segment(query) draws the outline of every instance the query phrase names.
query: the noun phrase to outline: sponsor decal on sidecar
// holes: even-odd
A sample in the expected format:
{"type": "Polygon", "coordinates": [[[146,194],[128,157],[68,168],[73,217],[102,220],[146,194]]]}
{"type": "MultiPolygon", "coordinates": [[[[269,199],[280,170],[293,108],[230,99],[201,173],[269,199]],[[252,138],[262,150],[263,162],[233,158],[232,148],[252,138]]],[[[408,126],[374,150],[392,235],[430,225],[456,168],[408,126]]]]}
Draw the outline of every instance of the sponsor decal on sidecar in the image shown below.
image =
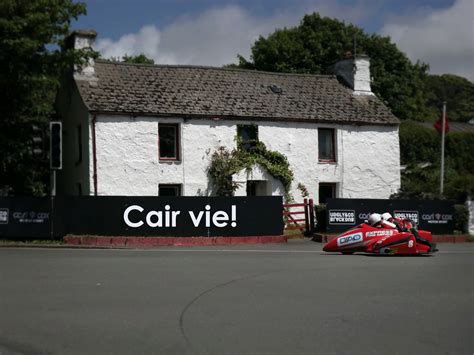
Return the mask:
{"type": "Polygon", "coordinates": [[[363,241],[363,237],[362,232],[358,232],[358,233],[351,234],[341,237],[340,236],[337,240],[337,244],[339,247],[344,246],[355,244],[359,243],[363,241]]]}
{"type": "Polygon", "coordinates": [[[366,236],[367,238],[383,236],[391,236],[395,234],[395,230],[376,230],[378,231],[374,231],[366,232],[366,236]]]}

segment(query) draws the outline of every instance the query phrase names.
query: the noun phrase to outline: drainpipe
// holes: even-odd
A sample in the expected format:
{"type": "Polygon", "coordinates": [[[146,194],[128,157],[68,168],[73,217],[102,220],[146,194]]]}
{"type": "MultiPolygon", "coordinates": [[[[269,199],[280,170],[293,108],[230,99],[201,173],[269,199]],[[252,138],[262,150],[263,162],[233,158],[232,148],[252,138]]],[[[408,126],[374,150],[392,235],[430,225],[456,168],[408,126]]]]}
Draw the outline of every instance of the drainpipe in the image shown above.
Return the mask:
{"type": "Polygon", "coordinates": [[[97,119],[96,114],[94,114],[92,120],[92,139],[93,159],[93,178],[94,192],[94,196],[97,196],[98,189],[97,186],[97,158],[96,137],[96,123],[97,119]]]}

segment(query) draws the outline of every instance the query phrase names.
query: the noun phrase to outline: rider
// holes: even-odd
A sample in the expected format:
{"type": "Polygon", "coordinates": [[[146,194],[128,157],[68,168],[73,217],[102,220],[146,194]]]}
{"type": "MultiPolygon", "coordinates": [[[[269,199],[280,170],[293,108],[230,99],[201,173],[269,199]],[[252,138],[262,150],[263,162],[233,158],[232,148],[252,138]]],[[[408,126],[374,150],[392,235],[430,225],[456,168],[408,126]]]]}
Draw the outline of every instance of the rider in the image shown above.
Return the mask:
{"type": "Polygon", "coordinates": [[[430,247],[430,251],[434,250],[436,246],[436,243],[432,243],[429,241],[421,237],[418,232],[414,225],[415,224],[410,224],[410,228],[409,228],[404,224],[402,220],[392,217],[392,215],[388,212],[381,214],[381,217],[382,220],[394,225],[400,233],[401,232],[406,232],[408,231],[413,234],[417,242],[426,245],[430,247]]]}
{"type": "Polygon", "coordinates": [[[368,222],[371,226],[376,227],[385,228],[389,228],[394,229],[398,227],[395,224],[388,220],[383,218],[383,216],[378,213],[371,213],[368,219],[368,222]]]}

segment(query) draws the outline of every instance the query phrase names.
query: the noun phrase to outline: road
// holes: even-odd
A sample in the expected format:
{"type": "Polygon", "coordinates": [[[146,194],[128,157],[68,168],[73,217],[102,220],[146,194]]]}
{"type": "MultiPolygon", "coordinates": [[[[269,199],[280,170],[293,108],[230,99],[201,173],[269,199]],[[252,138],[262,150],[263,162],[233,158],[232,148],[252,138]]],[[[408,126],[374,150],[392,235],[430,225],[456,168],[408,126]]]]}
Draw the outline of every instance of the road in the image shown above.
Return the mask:
{"type": "Polygon", "coordinates": [[[288,244],[220,247],[166,248],[150,250],[111,250],[0,248],[0,354],[310,354],[473,354],[474,278],[474,244],[441,244],[439,254],[429,257],[406,257],[326,254],[321,251],[321,244],[308,241],[293,241],[288,244]]]}

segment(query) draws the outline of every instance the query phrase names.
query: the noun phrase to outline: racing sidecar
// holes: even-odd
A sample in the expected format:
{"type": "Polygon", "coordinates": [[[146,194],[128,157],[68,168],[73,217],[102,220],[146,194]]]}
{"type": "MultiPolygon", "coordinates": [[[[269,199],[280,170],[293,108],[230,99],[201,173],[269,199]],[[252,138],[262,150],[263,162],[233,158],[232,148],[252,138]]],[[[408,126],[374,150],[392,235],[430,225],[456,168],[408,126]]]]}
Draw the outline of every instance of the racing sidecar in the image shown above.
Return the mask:
{"type": "MultiPolygon", "coordinates": [[[[396,229],[375,227],[363,223],[358,226],[345,232],[327,243],[322,249],[326,252],[340,252],[343,254],[351,254],[355,252],[361,252],[379,254],[392,254],[405,255],[430,254],[438,250],[433,247],[418,242],[413,234],[407,231],[402,233],[396,229]]],[[[432,243],[432,235],[429,231],[417,230],[420,237],[432,243]]]]}

